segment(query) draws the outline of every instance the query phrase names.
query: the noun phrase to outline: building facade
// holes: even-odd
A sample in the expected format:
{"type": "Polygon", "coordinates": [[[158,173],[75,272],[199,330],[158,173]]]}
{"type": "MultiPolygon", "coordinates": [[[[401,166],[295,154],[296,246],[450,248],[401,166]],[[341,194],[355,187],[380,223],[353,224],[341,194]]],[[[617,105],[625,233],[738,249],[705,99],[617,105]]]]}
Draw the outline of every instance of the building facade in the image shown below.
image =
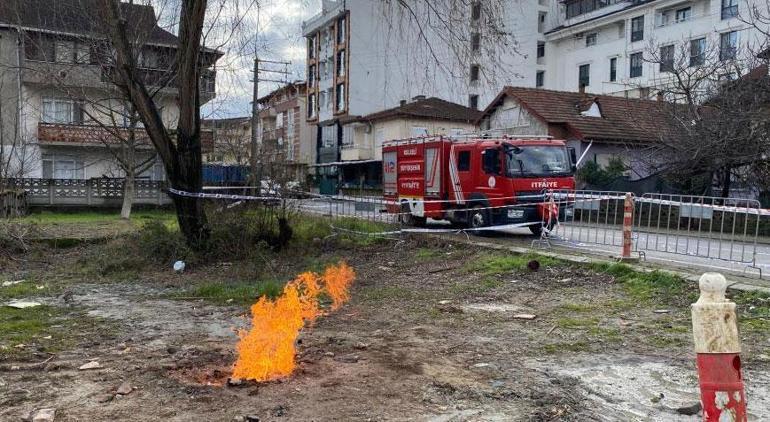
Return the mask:
{"type": "Polygon", "coordinates": [[[309,166],[313,165],[316,160],[316,144],[313,129],[306,118],[307,112],[307,84],[303,81],[298,81],[286,85],[257,100],[260,107],[258,134],[261,153],[261,162],[266,169],[268,174],[264,176],[304,183],[307,179],[309,166]]]}
{"type": "MultiPolygon", "coordinates": [[[[165,177],[163,166],[155,157],[154,150],[137,115],[111,80],[114,64],[109,48],[103,37],[98,36],[97,4],[89,0],[11,0],[0,4],[0,111],[2,137],[1,143],[5,177],[79,179],[124,177],[125,173],[117,158],[126,159],[129,155],[140,170],[138,178],[161,180],[165,177]]],[[[155,101],[166,127],[174,128],[180,114],[174,76],[169,70],[175,54],[177,37],[159,27],[152,7],[123,4],[131,25],[146,36],[136,57],[147,86],[154,94],[155,101]]],[[[201,81],[201,102],[205,103],[214,97],[215,77],[214,71],[204,70],[201,81]]],[[[205,67],[211,66],[219,58],[219,53],[206,50],[201,55],[205,67]]],[[[211,144],[210,132],[201,134],[204,147],[211,144]]]]}
{"type": "MultiPolygon", "coordinates": [[[[343,137],[339,162],[320,164],[320,168],[333,166],[339,168],[339,177],[336,181],[340,189],[375,190],[381,189],[382,165],[382,143],[388,140],[437,135],[457,136],[477,132],[476,121],[482,116],[480,111],[434,97],[417,96],[409,101],[403,101],[399,106],[366,115],[347,122],[343,125],[343,137]]],[[[331,187],[325,186],[323,190],[325,194],[331,187]]]]}
{"type": "Polygon", "coordinates": [[[647,97],[656,96],[656,91],[673,85],[672,69],[702,66],[715,61],[731,61],[731,72],[714,77],[736,78],[753,69],[754,55],[767,46],[766,36],[746,22],[753,7],[758,7],[766,13],[767,2],[752,0],[681,0],[621,1],[568,0],[563,3],[557,25],[546,30],[544,61],[543,87],[549,89],[647,97]]]}
{"type": "Polygon", "coordinates": [[[651,175],[650,168],[654,161],[649,146],[656,143],[663,137],[673,134],[675,130],[666,123],[671,118],[666,113],[664,103],[652,100],[539,89],[516,87],[506,87],[488,107],[479,122],[481,130],[491,134],[548,136],[558,139],[566,140],[569,147],[574,148],[581,165],[591,161],[605,167],[613,157],[621,159],[627,168],[626,176],[631,180],[643,179],[651,175]]]}

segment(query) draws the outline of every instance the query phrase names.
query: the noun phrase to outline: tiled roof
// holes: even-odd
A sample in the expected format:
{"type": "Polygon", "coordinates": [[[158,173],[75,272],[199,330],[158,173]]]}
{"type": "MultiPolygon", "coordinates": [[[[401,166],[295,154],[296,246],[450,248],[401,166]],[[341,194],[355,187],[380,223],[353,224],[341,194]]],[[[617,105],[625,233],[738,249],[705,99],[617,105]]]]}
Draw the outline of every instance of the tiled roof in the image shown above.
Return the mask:
{"type": "Polygon", "coordinates": [[[434,97],[422,99],[413,101],[403,105],[364,116],[362,120],[380,120],[388,118],[403,117],[408,117],[434,119],[473,123],[481,117],[482,112],[451,102],[434,97]]]}
{"type": "Polygon", "coordinates": [[[485,117],[490,115],[507,95],[514,98],[527,110],[548,124],[564,124],[574,136],[580,139],[631,142],[654,142],[669,131],[667,123],[669,114],[665,111],[671,104],[663,102],[604,95],[597,95],[574,92],[556,91],[532,88],[506,87],[503,91],[484,112],[485,117]],[[602,117],[581,116],[581,111],[585,111],[594,103],[598,104],[602,117]]]}
{"type": "MultiPolygon", "coordinates": [[[[104,35],[104,26],[98,13],[100,6],[105,0],[0,0],[0,25],[11,25],[57,32],[99,37],[104,35]]],[[[153,7],[135,4],[120,3],[129,24],[130,29],[148,37],[148,43],[168,45],[176,45],[178,40],[176,36],[158,26],[153,7]]]]}

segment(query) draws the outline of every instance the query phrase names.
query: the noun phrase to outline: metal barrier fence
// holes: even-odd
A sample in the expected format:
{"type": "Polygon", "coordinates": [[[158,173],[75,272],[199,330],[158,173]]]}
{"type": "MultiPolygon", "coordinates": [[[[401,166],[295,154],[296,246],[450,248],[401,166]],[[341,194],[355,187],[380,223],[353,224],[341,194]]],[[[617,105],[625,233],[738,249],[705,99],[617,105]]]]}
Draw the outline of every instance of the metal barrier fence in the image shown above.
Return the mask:
{"type": "Polygon", "coordinates": [[[648,193],[637,199],[636,218],[633,231],[637,234],[636,245],[639,250],[654,251],[722,260],[756,265],[757,244],[762,210],[759,201],[753,200],[668,194],[654,194],[648,193]]]}
{"type": "MultiPolygon", "coordinates": [[[[631,258],[632,251],[640,256],[656,253],[656,259],[675,260],[670,254],[699,258],[702,264],[714,259],[759,269],[757,258],[761,219],[770,217],[770,212],[761,209],[758,201],[753,200],[662,194],[645,194],[640,198],[628,193],[613,191],[569,191],[547,191],[540,195],[520,196],[514,200],[517,204],[493,207],[471,202],[455,207],[454,212],[470,213],[480,210],[500,214],[502,207],[509,213],[522,207],[538,206],[558,211],[558,218],[550,218],[542,222],[545,244],[554,241],[584,249],[591,249],[591,245],[601,245],[601,250],[613,252],[624,258],[631,258]]],[[[327,217],[337,229],[375,235],[425,231],[434,233],[466,231],[470,233],[482,231],[453,225],[446,221],[430,221],[427,228],[420,227],[424,221],[415,220],[412,211],[435,201],[414,199],[403,202],[389,201],[379,196],[346,194],[333,196],[294,191],[289,194],[268,191],[262,200],[291,207],[302,213],[327,217]],[[372,226],[361,225],[362,220],[379,224],[372,226]]],[[[489,222],[491,226],[481,230],[504,231],[515,228],[524,228],[530,224],[496,224],[489,222]]]]}
{"type": "MultiPolygon", "coordinates": [[[[757,269],[758,240],[762,218],[770,216],[769,212],[762,209],[759,202],[755,200],[667,194],[647,193],[640,197],[632,197],[631,221],[632,251],[641,256],[655,252],[739,263],[757,269]]],[[[560,240],[571,246],[585,247],[589,244],[616,247],[619,255],[623,244],[625,193],[604,191],[554,191],[553,195],[556,204],[565,209],[559,213],[558,224],[551,233],[552,240],[560,240]]]]}
{"type": "Polygon", "coordinates": [[[579,244],[586,243],[621,247],[623,242],[622,232],[624,216],[624,205],[625,193],[613,191],[588,191],[561,190],[552,192],[555,202],[560,208],[558,223],[552,233],[552,237],[579,244]]]}

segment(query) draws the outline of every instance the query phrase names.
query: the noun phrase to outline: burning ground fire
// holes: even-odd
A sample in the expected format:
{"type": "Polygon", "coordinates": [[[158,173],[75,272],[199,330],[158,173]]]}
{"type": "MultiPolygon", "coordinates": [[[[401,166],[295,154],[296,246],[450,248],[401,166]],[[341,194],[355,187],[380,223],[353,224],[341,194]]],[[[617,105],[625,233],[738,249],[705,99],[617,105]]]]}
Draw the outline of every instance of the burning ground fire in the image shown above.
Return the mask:
{"type": "Polygon", "coordinates": [[[331,311],[336,310],[349,299],[349,288],[355,277],[353,269],[343,262],[326,268],[323,274],[308,272],[303,273],[285,286],[281,295],[273,301],[262,296],[251,308],[252,324],[251,330],[239,332],[240,340],[237,346],[238,358],[233,367],[233,378],[261,381],[275,380],[290,375],[295,367],[296,341],[300,331],[306,324],[311,324],[324,313],[319,304],[319,296],[325,293],[331,300],[331,311]]]}

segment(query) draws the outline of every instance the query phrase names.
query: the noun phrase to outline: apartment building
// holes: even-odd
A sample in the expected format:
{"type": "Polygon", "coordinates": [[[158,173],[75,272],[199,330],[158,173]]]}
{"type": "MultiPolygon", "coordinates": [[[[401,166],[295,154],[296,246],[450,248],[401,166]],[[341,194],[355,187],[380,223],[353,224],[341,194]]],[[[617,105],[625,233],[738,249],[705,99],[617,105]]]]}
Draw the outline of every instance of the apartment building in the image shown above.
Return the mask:
{"type": "MultiPolygon", "coordinates": [[[[114,156],[125,152],[120,140],[134,138],[134,157],[137,163],[152,159],[154,155],[149,139],[140,122],[133,124],[137,119],[122,94],[111,81],[114,64],[110,48],[101,34],[103,25],[97,13],[100,2],[96,0],[5,0],[0,5],[0,112],[3,156],[9,176],[20,177],[70,179],[85,179],[105,177],[122,177],[123,173],[114,156]]],[[[178,40],[175,35],[159,27],[153,7],[122,3],[124,11],[142,44],[136,58],[147,86],[152,91],[166,128],[174,128],[179,115],[178,96],[174,74],[170,70],[178,40]]],[[[216,74],[209,70],[220,56],[217,51],[204,50],[200,57],[205,68],[200,83],[202,104],[213,98],[216,74]]],[[[155,180],[163,179],[165,173],[160,162],[156,161],[138,177],[155,180]]],[[[211,133],[202,133],[204,147],[211,144],[211,133]]]]}
{"type": "Polygon", "coordinates": [[[302,182],[306,181],[309,167],[315,163],[316,151],[316,144],[313,129],[306,118],[307,112],[307,84],[303,81],[297,81],[283,86],[257,100],[260,107],[258,134],[261,151],[261,162],[267,169],[266,178],[272,175],[276,178],[302,182]]]}
{"type": "MultiPolygon", "coordinates": [[[[343,189],[380,189],[382,173],[382,144],[387,140],[436,135],[457,136],[476,132],[478,127],[476,121],[482,116],[480,111],[434,97],[417,96],[409,100],[404,100],[397,106],[366,115],[346,123],[344,127],[340,162],[320,165],[321,167],[335,165],[340,167],[338,185],[343,189]]],[[[327,186],[322,186],[325,194],[327,186]]]]}
{"type": "Polygon", "coordinates": [[[217,119],[210,119],[202,120],[201,124],[204,129],[212,132],[212,149],[203,155],[203,163],[208,164],[230,166],[248,166],[250,157],[251,125],[251,116],[237,117],[217,119]]]}
{"type": "Polygon", "coordinates": [[[708,60],[732,61],[737,64],[734,71],[717,77],[734,78],[751,70],[751,62],[758,49],[764,47],[767,40],[761,33],[744,21],[752,7],[766,7],[766,3],[753,0],[670,0],[632,1],[566,0],[559,24],[546,32],[543,86],[549,89],[647,97],[655,96],[657,89],[673,84],[671,70],[675,66],[701,66],[708,60]]]}

